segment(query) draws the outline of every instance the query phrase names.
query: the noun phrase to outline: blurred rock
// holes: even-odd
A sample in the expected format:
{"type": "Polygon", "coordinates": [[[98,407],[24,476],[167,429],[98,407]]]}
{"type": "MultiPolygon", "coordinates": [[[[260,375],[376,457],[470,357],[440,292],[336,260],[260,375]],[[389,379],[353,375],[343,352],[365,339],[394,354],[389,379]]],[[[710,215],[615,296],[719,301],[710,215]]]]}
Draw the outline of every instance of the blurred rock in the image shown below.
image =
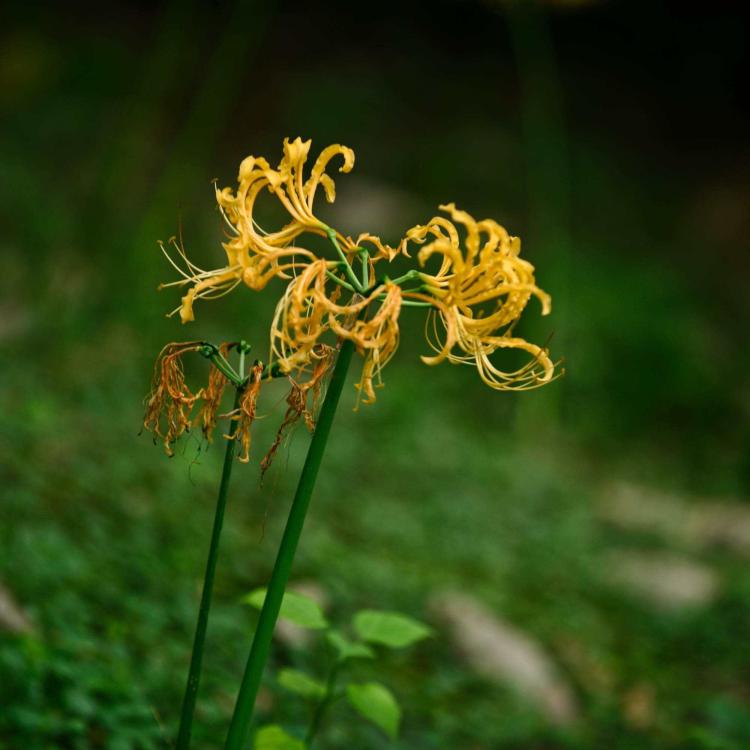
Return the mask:
{"type": "Polygon", "coordinates": [[[669,536],[683,536],[683,529],[685,504],[677,497],[639,486],[622,482],[609,485],[602,492],[599,507],[599,516],[605,521],[627,529],[652,531],[669,536]]]}
{"type": "Polygon", "coordinates": [[[621,586],[658,607],[669,609],[680,609],[707,606],[717,597],[720,589],[719,576],[710,568],[685,557],[669,554],[650,554],[617,552],[610,555],[608,563],[607,577],[616,585],[621,586]]]}
{"type": "Polygon", "coordinates": [[[714,546],[722,546],[734,552],[750,557],[750,507],[736,503],[716,503],[702,504],[693,509],[689,515],[688,528],[688,537],[699,543],[714,546]]]}
{"type": "Polygon", "coordinates": [[[448,626],[451,638],[475,671],[492,680],[510,686],[534,704],[551,724],[566,727],[578,719],[579,712],[573,691],[560,675],[556,666],[541,644],[515,626],[501,619],[475,598],[458,592],[445,592],[433,597],[431,608],[435,615],[448,626]]]}
{"type": "Polygon", "coordinates": [[[603,493],[599,509],[600,518],[621,528],[657,533],[672,541],[697,549],[719,547],[750,558],[750,505],[738,501],[716,500],[687,501],[679,496],[666,493],[646,487],[625,483],[617,483],[607,487],[603,493]]]}
{"type": "Polygon", "coordinates": [[[0,583],[0,628],[18,634],[30,634],[33,630],[33,626],[27,615],[9,591],[0,583]]]}

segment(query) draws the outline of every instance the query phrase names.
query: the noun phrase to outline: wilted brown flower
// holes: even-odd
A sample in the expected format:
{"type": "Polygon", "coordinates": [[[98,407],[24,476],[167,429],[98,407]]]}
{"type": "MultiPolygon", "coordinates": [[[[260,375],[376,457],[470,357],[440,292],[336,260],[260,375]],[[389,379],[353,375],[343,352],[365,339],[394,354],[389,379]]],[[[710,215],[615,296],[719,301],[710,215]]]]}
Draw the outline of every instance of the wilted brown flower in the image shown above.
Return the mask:
{"type": "MultiPolygon", "coordinates": [[[[203,403],[197,418],[201,423],[202,431],[208,443],[212,442],[214,429],[216,425],[218,411],[228,381],[227,377],[213,362],[210,367],[208,382],[207,386],[199,391],[199,395],[203,403]]],[[[223,343],[218,348],[220,354],[226,358],[231,344],[223,343]]]]}
{"type": "Polygon", "coordinates": [[[284,437],[292,425],[302,417],[307,428],[311,433],[315,428],[315,416],[322,389],[323,379],[333,363],[335,351],[334,347],[318,344],[314,349],[307,366],[300,369],[296,378],[289,376],[290,390],[286,398],[287,408],[284,418],[276,434],[274,442],[261,462],[261,480],[270,467],[284,437]],[[307,377],[307,380],[301,381],[301,377],[307,377]]]}
{"type": "Polygon", "coordinates": [[[181,359],[185,353],[200,350],[201,342],[186,342],[182,343],[170,343],[162,349],[155,364],[151,390],[146,400],[146,411],[143,424],[145,429],[162,438],[167,455],[173,455],[172,444],[191,426],[191,413],[194,405],[200,397],[200,392],[194,394],[186,384],[181,359]]]}
{"type": "Polygon", "coordinates": [[[249,454],[251,442],[251,428],[256,415],[257,401],[261,386],[264,367],[262,363],[256,363],[253,367],[247,382],[240,395],[237,410],[226,415],[236,422],[236,428],[232,435],[224,435],[228,439],[240,440],[241,451],[238,457],[241,462],[245,463],[249,462],[249,454]]]}

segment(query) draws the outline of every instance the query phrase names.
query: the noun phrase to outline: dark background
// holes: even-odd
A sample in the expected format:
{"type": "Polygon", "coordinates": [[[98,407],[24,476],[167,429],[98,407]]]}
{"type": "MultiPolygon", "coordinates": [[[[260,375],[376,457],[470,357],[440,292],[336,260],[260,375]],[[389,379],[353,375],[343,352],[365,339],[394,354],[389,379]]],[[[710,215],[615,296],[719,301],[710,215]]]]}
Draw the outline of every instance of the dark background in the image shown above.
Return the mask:
{"type": "MultiPolygon", "coordinates": [[[[512,394],[489,391],[469,368],[425,367],[421,316],[403,315],[403,340],[375,404],[352,414],[354,388],[346,391],[296,564],[296,577],[324,594],[331,619],[343,623],[362,606],[403,610],[434,625],[435,641],[387,660],[372,673],[390,684],[405,708],[401,748],[741,748],[750,741],[750,541],[747,322],[749,198],[747,18],[732,5],[601,1],[588,3],[476,2],[327,3],[5,4],[0,35],[0,299],[2,500],[0,510],[0,748],[149,748],[167,745],[177,723],[222,450],[187,441],[171,461],[138,429],[153,360],[164,342],[186,338],[248,339],[263,353],[279,285],[198,305],[190,330],[163,314],[178,304],[178,293],[154,289],[174,276],[155,243],[180,231],[190,256],[212,268],[223,262],[222,235],[210,180],[232,186],[240,159],[251,153],[278,162],[284,136],[313,138],[313,152],[339,142],[357,151],[355,171],[338,179],[338,201],[322,211],[329,222],[352,234],[367,230],[393,241],[449,200],[518,234],[554,309],[545,319],[530,305],[521,332],[565,360],[566,377],[538,392],[512,394]],[[526,634],[549,679],[535,689],[501,667],[484,674],[465,639],[489,627],[481,652],[501,640],[501,626],[526,634]],[[440,604],[457,588],[490,610],[490,624],[450,619],[440,604]],[[548,706],[563,691],[563,716],[548,706]]],[[[236,468],[199,706],[195,748],[220,747],[255,618],[237,599],[266,580],[307,439],[301,427],[260,489],[257,462],[236,468]]],[[[319,747],[385,748],[386,741],[342,709],[334,713],[319,747]]],[[[263,716],[292,728],[305,720],[304,706],[268,681],[263,716]]],[[[274,662],[316,667],[316,651],[279,642],[274,662]]],[[[253,439],[267,447],[284,410],[280,391],[253,439]]],[[[535,659],[515,642],[522,663],[535,659]]]]}

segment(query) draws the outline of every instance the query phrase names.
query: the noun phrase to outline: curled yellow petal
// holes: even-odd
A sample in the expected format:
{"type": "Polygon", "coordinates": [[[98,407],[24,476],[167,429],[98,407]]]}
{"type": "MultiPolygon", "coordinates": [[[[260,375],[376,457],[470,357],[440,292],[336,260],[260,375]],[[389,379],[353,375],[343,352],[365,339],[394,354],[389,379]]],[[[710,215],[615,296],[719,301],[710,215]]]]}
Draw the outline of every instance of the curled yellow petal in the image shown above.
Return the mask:
{"type": "Polygon", "coordinates": [[[188,290],[187,294],[182,297],[179,312],[181,321],[183,324],[194,320],[193,302],[195,295],[195,288],[188,290]]]}
{"type": "Polygon", "coordinates": [[[505,390],[537,387],[552,380],[555,368],[547,350],[513,335],[512,331],[533,296],[541,302],[543,316],[551,312],[550,296],[536,285],[533,265],[519,257],[521,242],[492,219],[477,221],[451,203],[440,207],[452,218],[435,217],[429,224],[412,228],[406,235],[406,240],[423,244],[430,236],[434,238],[419,250],[418,259],[422,267],[434,254],[443,257],[438,273],[421,273],[426,295],[435,309],[428,317],[426,329],[427,340],[435,355],[421,358],[427,364],[434,365],[446,360],[454,364],[470,364],[476,367],[482,380],[495,389],[505,390]],[[520,370],[504,371],[491,361],[490,356],[499,349],[521,349],[532,355],[532,360],[520,370]],[[461,244],[459,232],[453,221],[464,226],[465,242],[461,244]]]}

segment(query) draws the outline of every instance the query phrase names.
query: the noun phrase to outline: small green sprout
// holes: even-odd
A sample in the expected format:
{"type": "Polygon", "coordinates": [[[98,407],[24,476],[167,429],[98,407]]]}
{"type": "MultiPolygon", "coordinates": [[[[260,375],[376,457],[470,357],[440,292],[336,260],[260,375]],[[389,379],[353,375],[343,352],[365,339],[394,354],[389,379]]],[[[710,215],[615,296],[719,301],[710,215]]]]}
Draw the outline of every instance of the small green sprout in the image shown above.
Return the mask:
{"type": "MultiPolygon", "coordinates": [[[[354,660],[376,660],[378,655],[375,646],[401,650],[433,635],[432,629],[411,617],[395,612],[364,609],[355,614],[347,634],[331,626],[317,602],[298,593],[286,592],[282,601],[280,616],[297,626],[321,633],[328,648],[329,664],[327,675],[322,679],[298,669],[282,668],[276,676],[276,684],[284,690],[308,702],[310,709],[310,719],[304,737],[298,737],[278,724],[263,725],[255,734],[253,750],[310,750],[331,707],[338,701],[344,700],[354,712],[376,726],[392,741],[397,738],[401,721],[401,709],[395,696],[385,685],[374,681],[350,681],[345,675],[354,660]]],[[[262,609],[266,594],[266,589],[258,589],[243,598],[243,602],[258,610],[262,609]]]]}

